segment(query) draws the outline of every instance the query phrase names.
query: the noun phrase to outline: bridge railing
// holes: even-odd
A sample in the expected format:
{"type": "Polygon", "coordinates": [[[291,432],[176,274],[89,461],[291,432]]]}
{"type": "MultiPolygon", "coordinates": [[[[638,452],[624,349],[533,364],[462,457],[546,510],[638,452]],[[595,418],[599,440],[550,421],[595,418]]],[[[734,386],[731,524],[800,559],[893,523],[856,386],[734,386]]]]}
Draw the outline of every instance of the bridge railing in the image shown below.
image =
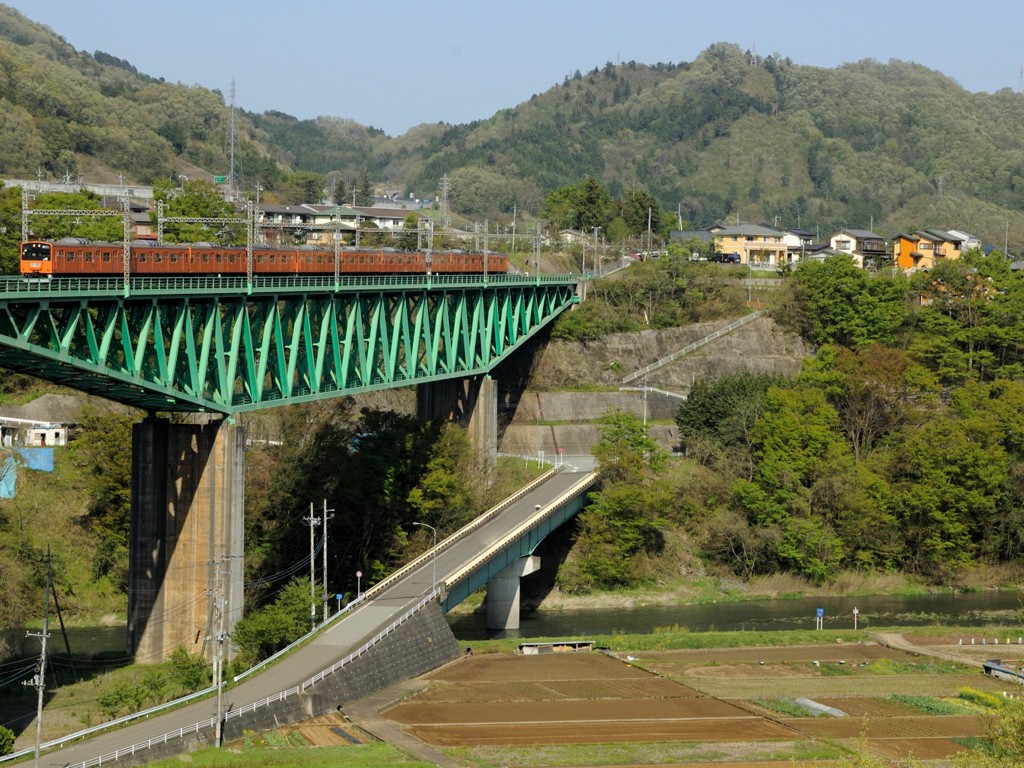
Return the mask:
{"type": "MultiPolygon", "coordinates": [[[[439,592],[435,590],[420,599],[417,603],[354,651],[335,664],[299,684],[233,710],[224,715],[224,722],[244,715],[301,693],[335,672],[365,653],[407,621],[432,600],[437,598],[439,592]]],[[[215,728],[217,721],[214,716],[147,740],[80,762],[66,765],[65,768],[92,768],[133,755],[191,734],[204,732],[215,728]]],[[[205,692],[216,690],[212,688],[205,692]]]]}
{"type": "MultiPolygon", "coordinates": [[[[428,561],[434,555],[428,550],[357,597],[323,623],[253,667],[231,679],[238,682],[258,672],[305,643],[376,594],[388,588],[428,561]]],[[[154,715],[217,691],[216,685],[160,705],[57,738],[40,745],[40,750],[49,750],[103,731],[154,715]]],[[[255,703],[239,709],[239,713],[251,711],[287,697],[310,685],[346,664],[346,660],[363,653],[401,623],[408,621],[410,615],[428,602],[436,593],[435,589],[429,593],[412,609],[360,648],[346,656],[341,661],[298,686],[271,695],[255,703]]],[[[503,500],[438,544],[438,551],[448,548],[550,478],[557,470],[551,469],[522,487],[513,495],[503,500]]],[[[212,718],[135,744],[99,759],[105,763],[138,751],[150,749],[155,745],[212,727],[215,723],[212,718]]],[[[32,748],[0,757],[0,763],[30,755],[36,750],[32,748]]],[[[87,765],[101,765],[98,761],[87,765]]]]}
{"type": "Polygon", "coordinates": [[[471,561],[460,568],[449,576],[449,581],[454,584],[469,576],[484,561],[492,554],[505,548],[522,536],[539,522],[580,493],[581,489],[593,483],[598,476],[599,472],[593,471],[581,476],[581,480],[555,499],[547,504],[535,514],[523,521],[511,531],[471,561]]]}
{"type": "MultiPolygon", "coordinates": [[[[212,686],[183,697],[134,713],[43,743],[40,746],[41,751],[63,746],[69,742],[76,741],[119,726],[127,724],[135,720],[147,718],[162,711],[184,704],[203,697],[216,691],[216,687],[212,686]]],[[[17,759],[32,754],[35,750],[34,746],[0,757],[0,763],[17,759]]]]}
{"type": "MultiPolygon", "coordinates": [[[[214,293],[263,293],[285,290],[298,291],[306,289],[322,291],[425,287],[430,288],[488,286],[508,286],[569,284],[577,279],[572,275],[533,275],[511,274],[475,275],[341,275],[336,282],[333,276],[258,276],[250,285],[244,276],[214,277],[132,277],[127,292],[134,294],[177,292],[214,293]]],[[[116,277],[29,279],[12,276],[0,278],[0,294],[12,295],[51,295],[55,293],[79,293],[93,295],[124,295],[126,291],[123,279],[116,277]]]]}
{"type": "MultiPolygon", "coordinates": [[[[489,521],[507,507],[547,481],[556,473],[557,469],[551,469],[517,491],[517,492],[503,500],[448,537],[439,542],[436,548],[428,549],[409,563],[373,586],[366,594],[375,594],[393,585],[413,571],[422,566],[440,552],[445,550],[489,521]]],[[[448,583],[442,575],[442,586],[448,583]]]]}

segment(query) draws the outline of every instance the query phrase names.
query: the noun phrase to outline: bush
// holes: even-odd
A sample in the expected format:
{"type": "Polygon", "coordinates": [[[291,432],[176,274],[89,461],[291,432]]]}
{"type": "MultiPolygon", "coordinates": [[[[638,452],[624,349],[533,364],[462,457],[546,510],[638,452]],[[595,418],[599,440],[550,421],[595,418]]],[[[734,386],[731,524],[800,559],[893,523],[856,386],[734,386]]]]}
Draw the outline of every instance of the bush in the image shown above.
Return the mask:
{"type": "Polygon", "coordinates": [[[13,752],[15,740],[15,735],[12,730],[4,726],[0,726],[0,755],[6,755],[13,752]]]}

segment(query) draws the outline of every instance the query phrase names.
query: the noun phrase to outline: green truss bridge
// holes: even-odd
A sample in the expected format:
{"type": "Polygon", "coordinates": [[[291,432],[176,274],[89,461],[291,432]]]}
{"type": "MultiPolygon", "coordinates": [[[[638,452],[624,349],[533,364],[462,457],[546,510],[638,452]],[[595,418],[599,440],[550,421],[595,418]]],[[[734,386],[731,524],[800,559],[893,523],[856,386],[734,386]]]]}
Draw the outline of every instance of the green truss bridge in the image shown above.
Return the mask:
{"type": "Polygon", "coordinates": [[[0,279],[0,366],[148,410],[232,414],[368,391],[484,374],[577,300],[577,276],[482,276],[409,276],[294,278],[198,278],[133,278],[127,288],[121,279],[60,279],[32,282],[16,278],[0,279]]]}

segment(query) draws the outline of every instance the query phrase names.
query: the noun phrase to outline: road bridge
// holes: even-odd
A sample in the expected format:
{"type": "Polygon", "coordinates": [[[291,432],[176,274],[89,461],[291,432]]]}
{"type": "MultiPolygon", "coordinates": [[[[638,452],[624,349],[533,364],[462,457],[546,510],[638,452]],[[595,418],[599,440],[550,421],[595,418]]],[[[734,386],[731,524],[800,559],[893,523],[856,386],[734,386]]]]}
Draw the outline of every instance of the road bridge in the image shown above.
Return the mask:
{"type": "Polygon", "coordinates": [[[347,612],[328,621],[272,665],[223,692],[219,708],[212,688],[202,700],[161,713],[151,712],[123,728],[76,741],[74,736],[48,744],[39,764],[47,768],[88,768],[105,763],[137,764],[214,742],[218,712],[223,713],[223,734],[227,740],[240,739],[244,731],[276,727],[343,708],[345,704],[458,657],[460,649],[441,615],[473,591],[473,585],[485,583],[484,575],[531,554],[545,534],[578,511],[598,479],[595,471],[551,472],[491,510],[365,593],[347,612]]]}
{"type": "Polygon", "coordinates": [[[212,655],[213,617],[223,610],[228,633],[242,614],[244,432],[235,419],[245,412],[395,387],[417,385],[420,417],[462,419],[490,459],[496,451],[497,390],[488,373],[577,300],[577,276],[493,274],[220,278],[113,278],[32,280],[0,279],[0,366],[146,410],[151,415],[133,429],[129,595],[129,651],[141,660],[158,661],[178,646],[212,655]],[[206,422],[182,424],[154,417],[157,412],[205,413],[206,422]]]}

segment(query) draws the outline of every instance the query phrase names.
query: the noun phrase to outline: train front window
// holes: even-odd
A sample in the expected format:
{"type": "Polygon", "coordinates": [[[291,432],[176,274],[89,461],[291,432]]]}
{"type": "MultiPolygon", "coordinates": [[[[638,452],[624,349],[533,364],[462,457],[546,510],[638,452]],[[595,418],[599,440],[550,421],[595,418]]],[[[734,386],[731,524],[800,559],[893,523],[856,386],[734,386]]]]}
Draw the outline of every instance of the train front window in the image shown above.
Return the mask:
{"type": "Polygon", "coordinates": [[[49,261],[51,257],[51,244],[42,242],[29,242],[22,245],[22,259],[26,260],[49,261]]]}

